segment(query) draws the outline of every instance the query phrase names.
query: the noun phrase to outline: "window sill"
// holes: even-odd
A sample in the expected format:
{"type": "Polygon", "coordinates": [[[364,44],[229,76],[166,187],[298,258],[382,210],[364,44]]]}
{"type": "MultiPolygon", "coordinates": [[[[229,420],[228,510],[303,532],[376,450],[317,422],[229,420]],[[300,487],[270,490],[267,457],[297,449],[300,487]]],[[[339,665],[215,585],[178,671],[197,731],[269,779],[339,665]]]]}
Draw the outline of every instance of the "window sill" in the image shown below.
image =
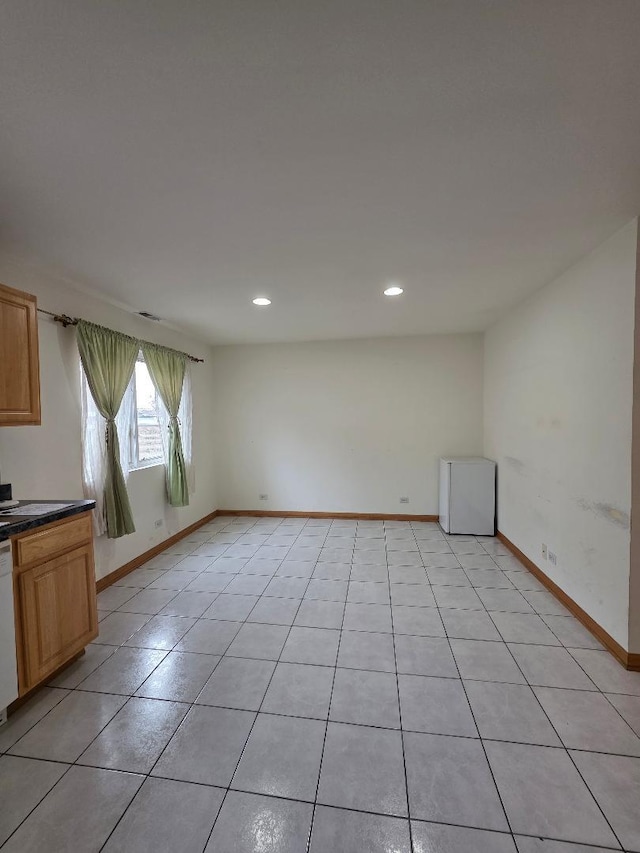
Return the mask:
{"type": "Polygon", "coordinates": [[[158,467],[164,467],[164,462],[161,460],[157,460],[153,461],[149,461],[148,463],[144,463],[134,467],[130,468],[130,473],[138,471],[147,470],[151,468],[158,467]]]}

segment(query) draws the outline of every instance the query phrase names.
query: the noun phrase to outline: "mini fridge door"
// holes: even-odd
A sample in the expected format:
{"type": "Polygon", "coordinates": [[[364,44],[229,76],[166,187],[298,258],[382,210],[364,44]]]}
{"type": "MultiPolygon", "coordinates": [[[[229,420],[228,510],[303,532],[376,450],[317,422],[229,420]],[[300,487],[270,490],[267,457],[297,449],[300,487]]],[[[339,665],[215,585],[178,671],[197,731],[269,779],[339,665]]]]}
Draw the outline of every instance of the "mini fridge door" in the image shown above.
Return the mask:
{"type": "Polygon", "coordinates": [[[451,463],[450,490],[449,533],[456,534],[493,536],[495,532],[495,463],[489,460],[467,462],[460,460],[451,463]]]}

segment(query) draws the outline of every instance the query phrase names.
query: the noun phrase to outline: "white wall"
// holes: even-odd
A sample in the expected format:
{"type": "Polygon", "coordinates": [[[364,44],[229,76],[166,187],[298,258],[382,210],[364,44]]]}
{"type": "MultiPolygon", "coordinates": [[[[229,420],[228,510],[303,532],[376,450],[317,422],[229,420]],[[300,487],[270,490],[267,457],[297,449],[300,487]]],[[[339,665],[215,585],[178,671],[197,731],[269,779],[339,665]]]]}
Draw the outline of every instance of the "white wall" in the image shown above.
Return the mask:
{"type": "Polygon", "coordinates": [[[634,355],[633,424],[632,478],[631,548],[629,623],[629,651],[640,655],[640,220],[638,220],[638,232],[636,270],[635,339],[634,355]]]}
{"type": "MultiPolygon", "coordinates": [[[[194,445],[193,452],[196,469],[196,489],[187,508],[169,508],[165,501],[164,468],[159,466],[131,472],[128,486],[136,527],[135,533],[117,540],[96,539],[96,577],[102,577],[166,538],[216,509],[214,457],[209,426],[212,420],[213,384],[210,348],[162,326],[150,323],[73,288],[69,284],[38,268],[0,257],[0,282],[36,294],[40,308],[84,318],[139,337],[184,350],[206,359],[205,364],[193,364],[194,445]],[[153,523],[162,518],[163,526],[157,530],[153,523]]],[[[14,497],[40,499],[82,499],[78,352],[73,329],[66,329],[40,314],[39,329],[42,417],[42,426],[0,428],[0,471],[3,481],[12,482],[14,497]]]]}
{"type": "MultiPolygon", "coordinates": [[[[207,358],[205,365],[194,365],[194,454],[198,484],[190,508],[170,509],[165,504],[163,468],[157,467],[132,473],[128,484],[138,532],[114,542],[101,537],[96,549],[99,578],[216,508],[437,514],[439,455],[484,453],[499,462],[499,528],[623,646],[629,648],[629,621],[632,398],[636,232],[635,221],[509,314],[483,336],[456,335],[255,346],[207,347],[171,330],[147,322],[76,289],[47,272],[0,257],[0,282],[35,293],[42,308],[76,315],[207,358]],[[557,568],[541,559],[542,541],[558,554],[557,568]],[[268,493],[269,501],[258,501],[258,493],[268,493]],[[399,504],[400,496],[409,496],[410,504],[399,504]]],[[[73,498],[82,497],[77,350],[73,333],[45,318],[40,321],[42,427],[0,428],[0,472],[19,498],[73,498]]],[[[640,564],[635,589],[640,608],[640,564]]],[[[640,652],[637,629],[630,647],[640,652]]]]}
{"type": "Polygon", "coordinates": [[[485,454],[498,460],[498,528],[625,648],[629,648],[628,608],[629,604],[633,349],[637,227],[634,221],[554,281],[513,310],[487,332],[485,340],[485,454]],[[557,567],[541,559],[542,542],[557,554],[557,567]]]}
{"type": "Polygon", "coordinates": [[[219,347],[214,349],[215,417],[219,454],[217,465],[219,506],[230,509],[438,514],[438,457],[443,454],[478,454],[482,448],[482,335],[452,335],[276,345],[219,347]],[[269,501],[258,501],[259,492],[269,494],[269,501]],[[398,502],[401,495],[411,499],[408,505],[398,502]]]}

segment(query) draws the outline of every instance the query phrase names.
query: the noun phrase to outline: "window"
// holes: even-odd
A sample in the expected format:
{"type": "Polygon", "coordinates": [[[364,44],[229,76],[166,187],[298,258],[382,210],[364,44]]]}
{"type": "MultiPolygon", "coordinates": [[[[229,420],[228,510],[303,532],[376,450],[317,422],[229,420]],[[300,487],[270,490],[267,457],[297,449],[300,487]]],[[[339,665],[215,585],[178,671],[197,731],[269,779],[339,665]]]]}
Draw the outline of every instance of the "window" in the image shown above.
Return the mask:
{"type": "MultiPolygon", "coordinates": [[[[118,412],[115,418],[119,440],[120,462],[125,483],[131,470],[159,465],[167,465],[169,414],[156,391],[147,367],[140,352],[129,384],[126,389],[118,412]]],[[[101,536],[107,531],[104,504],[107,455],[105,421],[94,401],[85,372],[79,358],[81,410],[82,476],[85,496],[96,501],[96,511],[93,518],[96,535],[101,536]]],[[[184,378],[183,390],[177,417],[180,428],[189,492],[195,492],[195,474],[192,462],[192,395],[190,366],[187,362],[184,378]]]]}
{"type": "Polygon", "coordinates": [[[141,354],[136,364],[132,382],[134,386],[136,415],[135,420],[135,434],[133,438],[133,467],[137,468],[163,463],[163,453],[161,427],[158,415],[158,411],[160,403],[156,390],[141,354]]]}

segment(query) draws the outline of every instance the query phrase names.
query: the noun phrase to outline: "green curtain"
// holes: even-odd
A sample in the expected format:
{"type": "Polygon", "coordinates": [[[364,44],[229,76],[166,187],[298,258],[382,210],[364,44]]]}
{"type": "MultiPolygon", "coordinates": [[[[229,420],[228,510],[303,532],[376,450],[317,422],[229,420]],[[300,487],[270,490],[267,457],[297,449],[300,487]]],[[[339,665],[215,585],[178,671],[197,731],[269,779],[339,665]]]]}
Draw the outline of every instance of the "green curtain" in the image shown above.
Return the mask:
{"type": "Polygon", "coordinates": [[[171,506],[180,507],[189,506],[189,496],[186,467],[183,452],[178,413],[182,395],[186,363],[186,358],[184,354],[144,342],[142,348],[145,361],[154,384],[169,414],[169,434],[166,476],[168,501],[171,506]]]}
{"type": "Polygon", "coordinates": [[[139,342],[118,332],[80,320],[77,325],[77,339],[81,360],[94,401],[100,413],[106,420],[107,467],[104,490],[104,502],[108,538],[116,538],[135,532],[133,517],[120,461],[119,437],[115,420],[121,405],[124,394],[131,379],[139,350],[139,342]]]}

